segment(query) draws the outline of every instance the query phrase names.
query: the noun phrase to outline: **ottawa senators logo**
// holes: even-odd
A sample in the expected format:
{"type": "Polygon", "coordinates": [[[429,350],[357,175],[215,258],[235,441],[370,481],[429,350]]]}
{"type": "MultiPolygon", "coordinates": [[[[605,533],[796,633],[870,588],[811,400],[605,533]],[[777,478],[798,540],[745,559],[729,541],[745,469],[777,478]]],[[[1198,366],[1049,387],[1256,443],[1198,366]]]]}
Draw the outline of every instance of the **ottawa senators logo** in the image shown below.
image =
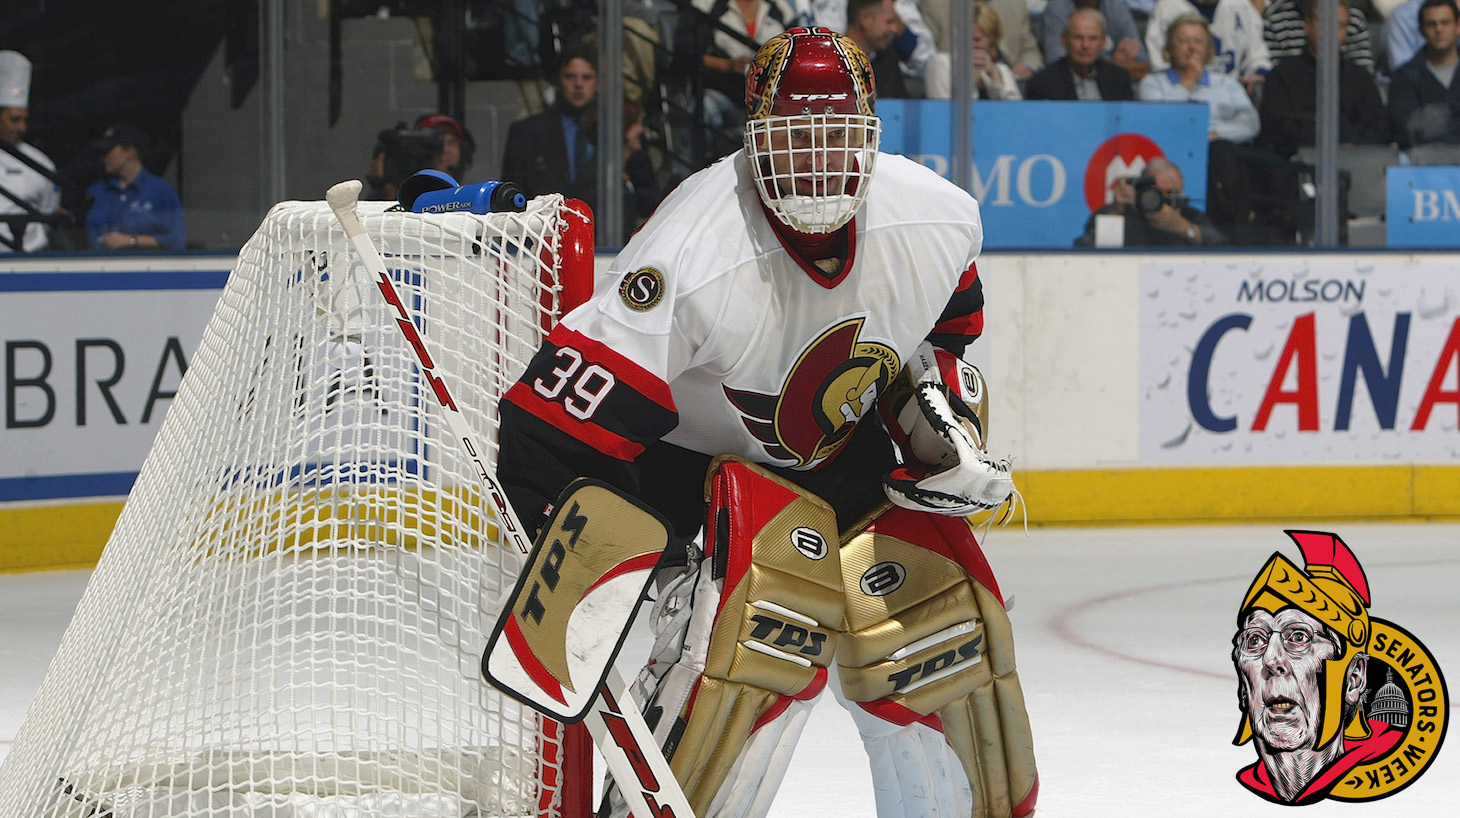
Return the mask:
{"type": "Polygon", "coordinates": [[[619,286],[618,292],[625,305],[635,311],[644,312],[654,308],[662,301],[666,288],[664,274],[655,267],[644,267],[624,275],[619,286]]]}
{"type": "Polygon", "coordinates": [[[864,319],[856,318],[832,327],[808,345],[791,369],[779,394],[764,394],[723,387],[728,399],[741,414],[745,426],[763,445],[768,456],[781,461],[793,461],[793,468],[811,468],[833,454],[847,439],[859,418],[866,413],[902,366],[895,352],[883,344],[858,342],[864,319]]]}

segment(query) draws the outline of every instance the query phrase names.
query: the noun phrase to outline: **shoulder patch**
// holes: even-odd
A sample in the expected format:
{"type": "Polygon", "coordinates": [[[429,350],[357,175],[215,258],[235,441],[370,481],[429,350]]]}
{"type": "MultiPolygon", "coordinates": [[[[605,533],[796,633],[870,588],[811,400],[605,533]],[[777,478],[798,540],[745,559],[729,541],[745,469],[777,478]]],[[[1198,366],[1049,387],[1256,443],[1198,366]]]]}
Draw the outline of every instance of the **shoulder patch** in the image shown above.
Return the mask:
{"type": "Polygon", "coordinates": [[[654,267],[643,267],[635,271],[625,274],[617,290],[622,300],[630,309],[642,312],[650,310],[659,304],[663,298],[666,286],[663,273],[654,267]]]}

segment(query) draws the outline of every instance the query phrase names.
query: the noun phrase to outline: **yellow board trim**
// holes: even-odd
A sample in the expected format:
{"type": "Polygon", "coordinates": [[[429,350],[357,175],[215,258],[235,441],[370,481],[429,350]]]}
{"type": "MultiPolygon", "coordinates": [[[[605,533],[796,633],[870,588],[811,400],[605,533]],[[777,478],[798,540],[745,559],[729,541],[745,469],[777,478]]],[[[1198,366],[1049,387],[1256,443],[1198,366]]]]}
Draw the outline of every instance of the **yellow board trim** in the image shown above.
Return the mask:
{"type": "MultiPolygon", "coordinates": [[[[333,487],[298,490],[270,497],[247,492],[219,494],[202,527],[215,533],[209,552],[229,559],[280,550],[297,551],[321,542],[337,545],[340,537],[360,543],[415,549],[425,544],[480,548],[485,540],[501,539],[493,510],[483,507],[480,491],[474,487],[440,490],[409,486],[372,486],[342,493],[333,487]]],[[[122,513],[122,502],[0,506],[0,573],[95,566],[122,513]]]]}
{"type": "Polygon", "coordinates": [[[7,507],[0,504],[0,572],[62,569],[94,566],[123,508],[123,501],[113,501],[41,506],[7,507]]]}
{"type": "MultiPolygon", "coordinates": [[[[1307,520],[1410,520],[1460,517],[1460,466],[1426,465],[1377,466],[1150,468],[1015,472],[1016,481],[1026,501],[1031,525],[1175,524],[1264,522],[1294,524],[1307,520]]],[[[61,569],[94,566],[123,507],[120,501],[0,508],[0,572],[61,569]]]]}
{"type": "Polygon", "coordinates": [[[1460,516],[1460,466],[1424,466],[1376,466],[1182,468],[1015,472],[1015,480],[1026,500],[1030,524],[1228,523],[1253,522],[1293,523],[1307,519],[1422,519],[1460,516]]]}

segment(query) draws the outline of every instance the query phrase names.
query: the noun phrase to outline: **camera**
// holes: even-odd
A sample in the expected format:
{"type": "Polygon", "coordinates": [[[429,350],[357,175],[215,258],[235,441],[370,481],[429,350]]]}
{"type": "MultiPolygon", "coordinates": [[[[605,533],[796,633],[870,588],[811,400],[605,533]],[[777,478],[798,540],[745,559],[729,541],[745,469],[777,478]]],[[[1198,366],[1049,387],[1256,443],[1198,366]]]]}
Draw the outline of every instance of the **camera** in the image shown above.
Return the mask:
{"type": "Polygon", "coordinates": [[[382,179],[397,186],[418,170],[434,167],[437,155],[444,146],[444,135],[437,129],[407,130],[402,125],[395,128],[380,131],[377,137],[376,152],[384,155],[382,179]]]}
{"type": "Polygon", "coordinates": [[[1150,176],[1144,175],[1129,181],[1134,190],[1133,205],[1137,213],[1145,216],[1160,210],[1163,205],[1170,204],[1174,209],[1179,209],[1185,205],[1188,200],[1183,196],[1173,194],[1168,196],[1164,191],[1159,188],[1154,178],[1150,176]]]}

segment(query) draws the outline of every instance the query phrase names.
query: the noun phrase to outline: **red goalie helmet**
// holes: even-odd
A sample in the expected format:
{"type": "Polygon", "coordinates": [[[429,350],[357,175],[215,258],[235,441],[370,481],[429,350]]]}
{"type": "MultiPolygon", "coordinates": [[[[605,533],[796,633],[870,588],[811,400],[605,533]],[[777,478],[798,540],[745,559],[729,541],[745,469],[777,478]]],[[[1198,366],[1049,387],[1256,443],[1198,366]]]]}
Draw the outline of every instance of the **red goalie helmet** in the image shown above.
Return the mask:
{"type": "Polygon", "coordinates": [[[803,233],[829,233],[848,223],[865,200],[876,158],[881,124],[874,114],[875,84],[867,57],[851,39],[825,28],[792,28],[766,42],[758,51],[747,75],[745,147],[762,201],[782,222],[803,233]]]}
{"type": "Polygon", "coordinates": [[[875,104],[875,81],[868,58],[852,40],[829,28],[791,28],[768,41],[759,50],[747,74],[746,96],[747,112],[750,119],[818,113],[836,113],[873,116],[875,104]]]}

